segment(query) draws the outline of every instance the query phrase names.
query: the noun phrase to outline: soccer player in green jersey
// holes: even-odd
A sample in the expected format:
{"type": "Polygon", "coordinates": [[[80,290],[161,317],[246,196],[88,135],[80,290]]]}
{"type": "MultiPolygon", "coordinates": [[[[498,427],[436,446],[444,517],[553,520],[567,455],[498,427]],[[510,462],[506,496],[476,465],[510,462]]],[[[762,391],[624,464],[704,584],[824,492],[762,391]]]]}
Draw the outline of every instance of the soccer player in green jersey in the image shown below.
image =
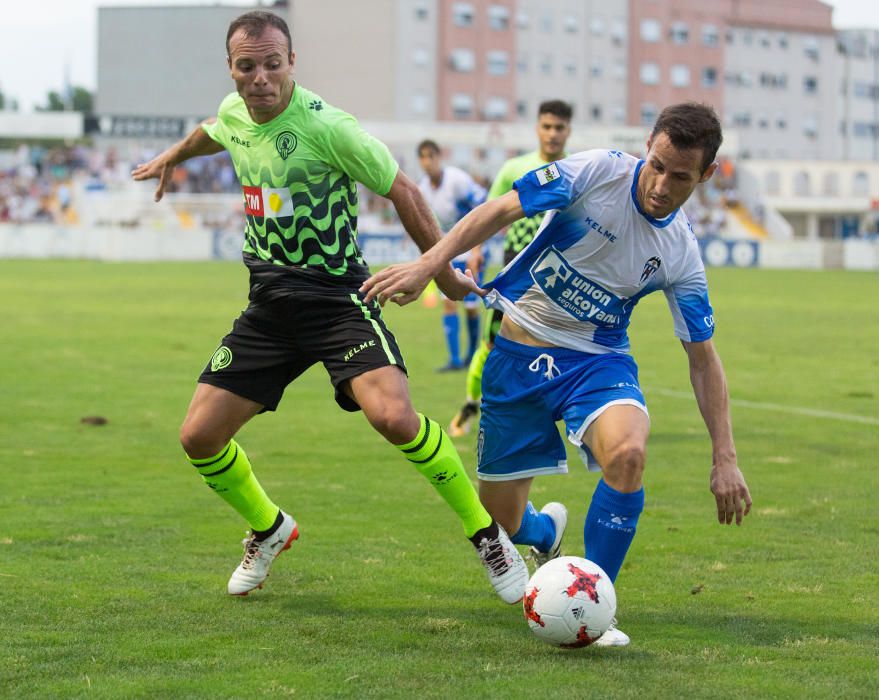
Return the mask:
{"type": "MultiPolygon", "coordinates": [[[[244,261],[250,272],[250,301],[202,372],[180,432],[182,447],[205,483],[240,514],[251,526],[242,561],[228,582],[228,593],[242,596],[263,585],[273,560],[299,537],[298,523],[270,499],[256,479],[246,454],[234,438],[241,427],[258,413],[276,408],[287,385],[314,363],[321,362],[329,374],[338,404],[347,411],[362,410],[370,424],[423,474],[460,518],[499,596],[511,604],[521,599],[529,571],[508,537],[482,506],[452,444],[439,425],[412,409],[402,355],[375,302],[366,303],[359,288],[370,273],[357,244],[357,181],[392,201],[406,229],[422,251],[440,240],[441,233],[417,186],[401,172],[386,146],[363,131],[352,116],[332,106],[294,81],[292,40],[286,23],[274,14],[254,10],[232,21],[226,37],[227,59],[236,90],[221,103],[217,118],[206,121],[181,141],[133,171],[134,180],[159,179],[155,199],[159,201],[176,165],[192,157],[228,150],[243,188],[245,208],[244,261]]],[[[436,281],[447,297],[459,299],[478,288],[470,277],[448,268],[436,281]]]]}
{"type": "MultiPolygon", "coordinates": [[[[487,195],[487,200],[495,199],[511,191],[515,181],[526,173],[565,156],[565,145],[570,133],[572,107],[562,100],[550,100],[539,104],[536,129],[539,145],[537,150],[507,160],[500,169],[487,195]]],[[[484,340],[473,355],[469,367],[466,382],[466,401],[452,420],[449,429],[449,434],[458,437],[465,435],[479,412],[479,404],[482,393],[481,386],[483,368],[503,318],[503,312],[491,309],[486,323],[484,340]]],[[[508,227],[504,242],[504,266],[508,265],[532,240],[543,218],[542,213],[532,217],[520,219],[508,227]]],[[[482,255],[477,249],[470,256],[482,255]]]]}

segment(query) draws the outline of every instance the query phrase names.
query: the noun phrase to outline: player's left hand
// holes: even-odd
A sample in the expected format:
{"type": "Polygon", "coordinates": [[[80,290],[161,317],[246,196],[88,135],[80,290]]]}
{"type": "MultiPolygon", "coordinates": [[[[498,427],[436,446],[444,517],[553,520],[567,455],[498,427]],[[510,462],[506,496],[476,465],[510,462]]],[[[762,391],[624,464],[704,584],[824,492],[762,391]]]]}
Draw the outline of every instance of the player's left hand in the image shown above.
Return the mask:
{"type": "Polygon", "coordinates": [[[742,473],[734,461],[730,464],[713,464],[710,479],[710,488],[716,499],[718,518],[720,524],[731,524],[734,516],[737,525],[741,525],[743,519],[750,511],[752,502],[748,488],[742,473]]]}

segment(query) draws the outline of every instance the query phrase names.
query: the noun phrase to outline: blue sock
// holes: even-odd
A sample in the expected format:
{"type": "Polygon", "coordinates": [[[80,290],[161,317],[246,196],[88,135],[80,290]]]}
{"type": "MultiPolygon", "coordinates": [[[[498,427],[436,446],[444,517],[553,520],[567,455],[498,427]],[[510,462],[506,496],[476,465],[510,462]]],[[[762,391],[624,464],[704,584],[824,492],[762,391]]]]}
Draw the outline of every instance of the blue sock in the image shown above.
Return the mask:
{"type": "Polygon", "coordinates": [[[584,524],[584,537],[586,558],[601,566],[611,579],[615,581],[636,531],[637,522],[644,505],[644,488],[634,493],[622,493],[608,486],[603,480],[598,481],[584,524]]]}
{"type": "Polygon", "coordinates": [[[530,500],[527,505],[518,531],[511,537],[511,541],[515,544],[532,545],[542,552],[548,552],[553,544],[556,534],[554,521],[547,514],[537,512],[530,500]]]}
{"type": "Polygon", "coordinates": [[[478,346],[480,339],[479,329],[480,323],[480,318],[477,316],[472,318],[468,316],[467,319],[468,344],[467,361],[469,363],[473,356],[478,346]]]}
{"type": "Polygon", "coordinates": [[[459,334],[459,319],[457,314],[449,314],[443,316],[443,325],[450,357],[450,363],[454,365],[461,365],[460,355],[459,334]]]}

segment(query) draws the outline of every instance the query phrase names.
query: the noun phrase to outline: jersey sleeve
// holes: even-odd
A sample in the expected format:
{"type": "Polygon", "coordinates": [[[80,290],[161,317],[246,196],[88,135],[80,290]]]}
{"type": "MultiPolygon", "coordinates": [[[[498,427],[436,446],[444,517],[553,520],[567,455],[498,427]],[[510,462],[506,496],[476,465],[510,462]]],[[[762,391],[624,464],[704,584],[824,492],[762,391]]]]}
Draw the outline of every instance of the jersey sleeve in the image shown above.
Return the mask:
{"type": "Polygon", "coordinates": [[[399,169],[398,165],[386,145],[363,130],[353,116],[340,111],[337,117],[330,123],[326,136],[326,154],[328,163],[351,177],[379,195],[385,195],[390,190],[399,169]]]}
{"type": "Polygon", "coordinates": [[[706,275],[695,238],[691,238],[682,270],[683,274],[664,290],[673,319],[675,336],[687,342],[700,342],[710,339],[714,333],[714,315],[709,299],[706,275]]]}
{"type": "Polygon", "coordinates": [[[232,134],[229,124],[231,107],[239,96],[237,93],[230,93],[221,103],[218,109],[216,121],[212,123],[203,123],[201,126],[205,133],[213,140],[228,150],[230,141],[228,137],[232,134]]]}
{"type": "Polygon", "coordinates": [[[605,177],[611,174],[614,166],[614,157],[608,158],[608,151],[595,150],[579,153],[559,161],[553,162],[529,172],[514,182],[513,188],[518,191],[521,204],[527,218],[546,211],[566,208],[599,182],[605,177]]]}

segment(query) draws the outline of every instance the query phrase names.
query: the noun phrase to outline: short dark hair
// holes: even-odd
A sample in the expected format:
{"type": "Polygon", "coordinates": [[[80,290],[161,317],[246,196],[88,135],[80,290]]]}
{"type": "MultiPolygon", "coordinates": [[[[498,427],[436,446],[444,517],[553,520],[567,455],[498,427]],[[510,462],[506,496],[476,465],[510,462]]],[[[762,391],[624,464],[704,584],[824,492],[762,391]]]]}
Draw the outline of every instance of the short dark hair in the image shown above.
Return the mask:
{"type": "Polygon", "coordinates": [[[288,54],[292,52],[292,40],[290,30],[284,19],[279,16],[269,12],[256,10],[245,13],[234,19],[230,24],[227,32],[226,43],[227,56],[229,52],[229,43],[231,38],[239,29],[243,29],[246,36],[253,38],[261,36],[265,29],[270,26],[279,30],[285,35],[288,45],[288,54]]]}
{"type": "Polygon", "coordinates": [[[703,174],[714,161],[718,150],[723,140],[721,124],[714,109],[710,105],[693,102],[687,102],[669,106],[662,110],[651,133],[651,140],[661,133],[666,134],[674,147],[682,150],[703,149],[702,165],[703,174]]]}
{"type": "Polygon", "coordinates": [[[418,144],[416,151],[417,155],[420,157],[422,150],[426,149],[438,154],[440,153],[440,148],[436,142],[430,139],[425,139],[418,144]]]}
{"type": "Polygon", "coordinates": [[[549,100],[541,103],[538,109],[538,118],[544,114],[551,114],[565,121],[570,122],[573,114],[573,110],[570,104],[561,100],[549,100]]]}

